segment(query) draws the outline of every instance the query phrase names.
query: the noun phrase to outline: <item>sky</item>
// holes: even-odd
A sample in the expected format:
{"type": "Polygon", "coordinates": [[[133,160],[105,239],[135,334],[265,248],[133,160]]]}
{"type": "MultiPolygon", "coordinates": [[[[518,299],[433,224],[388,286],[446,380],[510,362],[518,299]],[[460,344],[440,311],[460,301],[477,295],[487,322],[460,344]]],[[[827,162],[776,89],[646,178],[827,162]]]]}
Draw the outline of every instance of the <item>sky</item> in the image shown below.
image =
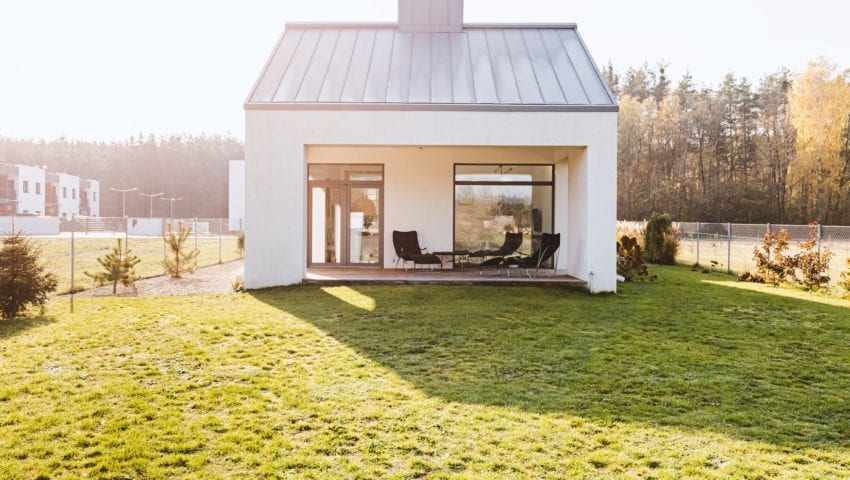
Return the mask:
{"type": "MultiPolygon", "coordinates": [[[[244,115],[242,105],[287,21],[396,21],[397,0],[134,0],[1,0],[0,5],[0,136],[46,139],[120,140],[139,133],[224,134],[244,138],[244,115]]],[[[658,0],[465,0],[466,22],[575,22],[599,66],[612,62],[620,70],[645,63],[667,62],[674,78],[689,70],[699,84],[717,84],[729,71],[755,80],[784,66],[796,72],[821,55],[843,68],[850,68],[849,2],[830,0],[720,0],[704,1],[658,0]]]]}

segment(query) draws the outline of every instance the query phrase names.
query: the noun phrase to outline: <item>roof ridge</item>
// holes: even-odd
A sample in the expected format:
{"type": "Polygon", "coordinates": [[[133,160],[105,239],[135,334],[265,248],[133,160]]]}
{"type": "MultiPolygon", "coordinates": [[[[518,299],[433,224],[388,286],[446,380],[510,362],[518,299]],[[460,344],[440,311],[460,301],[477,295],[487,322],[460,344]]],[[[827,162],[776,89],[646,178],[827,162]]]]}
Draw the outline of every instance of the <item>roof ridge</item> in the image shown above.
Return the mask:
{"type": "MultiPolygon", "coordinates": [[[[400,25],[396,22],[348,22],[344,21],[336,22],[329,22],[297,21],[295,22],[285,22],[285,29],[343,28],[389,28],[398,29],[400,25]]],[[[547,23],[549,22],[537,23],[532,22],[528,23],[463,23],[463,30],[475,29],[577,29],[577,24],[568,22],[562,23],[547,23]]]]}

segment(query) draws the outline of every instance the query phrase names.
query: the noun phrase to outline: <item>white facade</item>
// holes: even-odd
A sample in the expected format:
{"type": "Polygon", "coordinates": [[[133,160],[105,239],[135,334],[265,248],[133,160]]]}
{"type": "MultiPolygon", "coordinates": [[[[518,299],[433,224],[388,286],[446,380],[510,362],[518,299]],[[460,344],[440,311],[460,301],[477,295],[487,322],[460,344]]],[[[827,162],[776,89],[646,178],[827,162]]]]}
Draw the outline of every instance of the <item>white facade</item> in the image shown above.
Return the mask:
{"type": "Polygon", "coordinates": [[[245,209],[245,192],[246,188],[245,177],[245,160],[229,160],[229,180],[228,211],[229,223],[228,227],[230,231],[240,231],[244,229],[245,209]]]}
{"type": "Polygon", "coordinates": [[[30,214],[43,215],[45,211],[45,172],[44,168],[22,165],[17,165],[17,177],[15,180],[15,187],[17,194],[17,214],[30,214]]]}
{"type": "Polygon", "coordinates": [[[451,166],[476,155],[481,163],[493,163],[490,155],[480,155],[482,148],[523,147],[530,149],[522,155],[528,164],[548,156],[556,171],[554,232],[563,234],[558,267],[587,282],[591,292],[616,291],[616,266],[615,262],[617,113],[613,112],[565,112],[294,110],[248,110],[247,115],[246,142],[247,177],[245,286],[255,288],[299,283],[305,278],[307,262],[307,162],[352,163],[353,152],[333,151],[322,146],[415,147],[401,152],[375,150],[366,155],[372,162],[385,164],[384,267],[392,266],[391,230],[417,230],[431,250],[452,248],[453,180],[451,166]],[[422,154],[415,153],[422,146],[422,154]]]}
{"type": "Polygon", "coordinates": [[[99,181],[88,179],[80,179],[80,185],[81,189],[80,198],[81,205],[85,202],[87,208],[85,214],[91,217],[99,217],[100,215],[99,205],[100,201],[100,186],[99,181]]]}
{"type": "Polygon", "coordinates": [[[80,214],[80,178],[69,174],[59,173],[55,175],[57,179],[58,216],[64,218],[70,218],[80,214]]]}

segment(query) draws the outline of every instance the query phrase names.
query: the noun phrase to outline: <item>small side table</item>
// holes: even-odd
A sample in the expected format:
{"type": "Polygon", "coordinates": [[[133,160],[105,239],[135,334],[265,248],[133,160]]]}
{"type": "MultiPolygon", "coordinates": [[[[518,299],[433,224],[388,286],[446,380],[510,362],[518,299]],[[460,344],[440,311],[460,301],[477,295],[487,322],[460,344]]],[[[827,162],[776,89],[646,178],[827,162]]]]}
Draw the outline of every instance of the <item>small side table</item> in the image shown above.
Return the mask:
{"type": "Polygon", "coordinates": [[[459,267],[460,270],[463,270],[465,266],[468,262],[468,258],[471,252],[467,250],[456,250],[454,251],[442,251],[434,252],[434,254],[441,258],[441,260],[449,258],[451,259],[443,261],[451,261],[453,269],[459,267]]]}

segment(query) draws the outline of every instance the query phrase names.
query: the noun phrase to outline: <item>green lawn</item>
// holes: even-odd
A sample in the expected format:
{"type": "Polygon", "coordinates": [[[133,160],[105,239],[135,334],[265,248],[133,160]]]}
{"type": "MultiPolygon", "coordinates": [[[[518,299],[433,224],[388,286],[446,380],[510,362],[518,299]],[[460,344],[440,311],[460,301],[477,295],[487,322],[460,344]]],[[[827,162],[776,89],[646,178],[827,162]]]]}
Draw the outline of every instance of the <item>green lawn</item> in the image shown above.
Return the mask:
{"type": "Polygon", "coordinates": [[[722,276],[695,274],[684,267],[657,269],[658,283],[624,285],[620,295],[593,297],[579,291],[554,288],[442,286],[294,287],[241,295],[146,299],[80,299],[75,314],[66,314],[67,300],[58,298],[45,317],[0,323],[0,478],[421,478],[846,478],[850,468],[850,303],[760,286],[737,284],[722,276]]]}
{"type": "MultiPolygon", "coordinates": [[[[84,275],[85,271],[96,272],[100,267],[96,260],[109,252],[116,244],[116,239],[89,237],[79,234],[75,240],[75,285],[79,290],[94,287],[92,280],[84,275]]],[[[42,256],[48,269],[57,275],[59,282],[58,292],[62,293],[69,292],[71,285],[71,267],[70,263],[71,245],[70,237],[60,238],[40,238],[36,239],[43,252],[42,256]]],[[[137,238],[130,237],[129,247],[133,253],[141,259],[135,270],[138,275],[145,277],[163,274],[163,241],[161,237],[137,238]]],[[[198,237],[197,247],[200,252],[198,260],[198,266],[207,266],[219,263],[219,237],[198,237]]],[[[233,261],[239,258],[236,248],[237,242],[235,236],[222,237],[221,248],[221,258],[223,262],[233,261]]],[[[189,246],[194,248],[194,240],[190,240],[189,246]]]]}

